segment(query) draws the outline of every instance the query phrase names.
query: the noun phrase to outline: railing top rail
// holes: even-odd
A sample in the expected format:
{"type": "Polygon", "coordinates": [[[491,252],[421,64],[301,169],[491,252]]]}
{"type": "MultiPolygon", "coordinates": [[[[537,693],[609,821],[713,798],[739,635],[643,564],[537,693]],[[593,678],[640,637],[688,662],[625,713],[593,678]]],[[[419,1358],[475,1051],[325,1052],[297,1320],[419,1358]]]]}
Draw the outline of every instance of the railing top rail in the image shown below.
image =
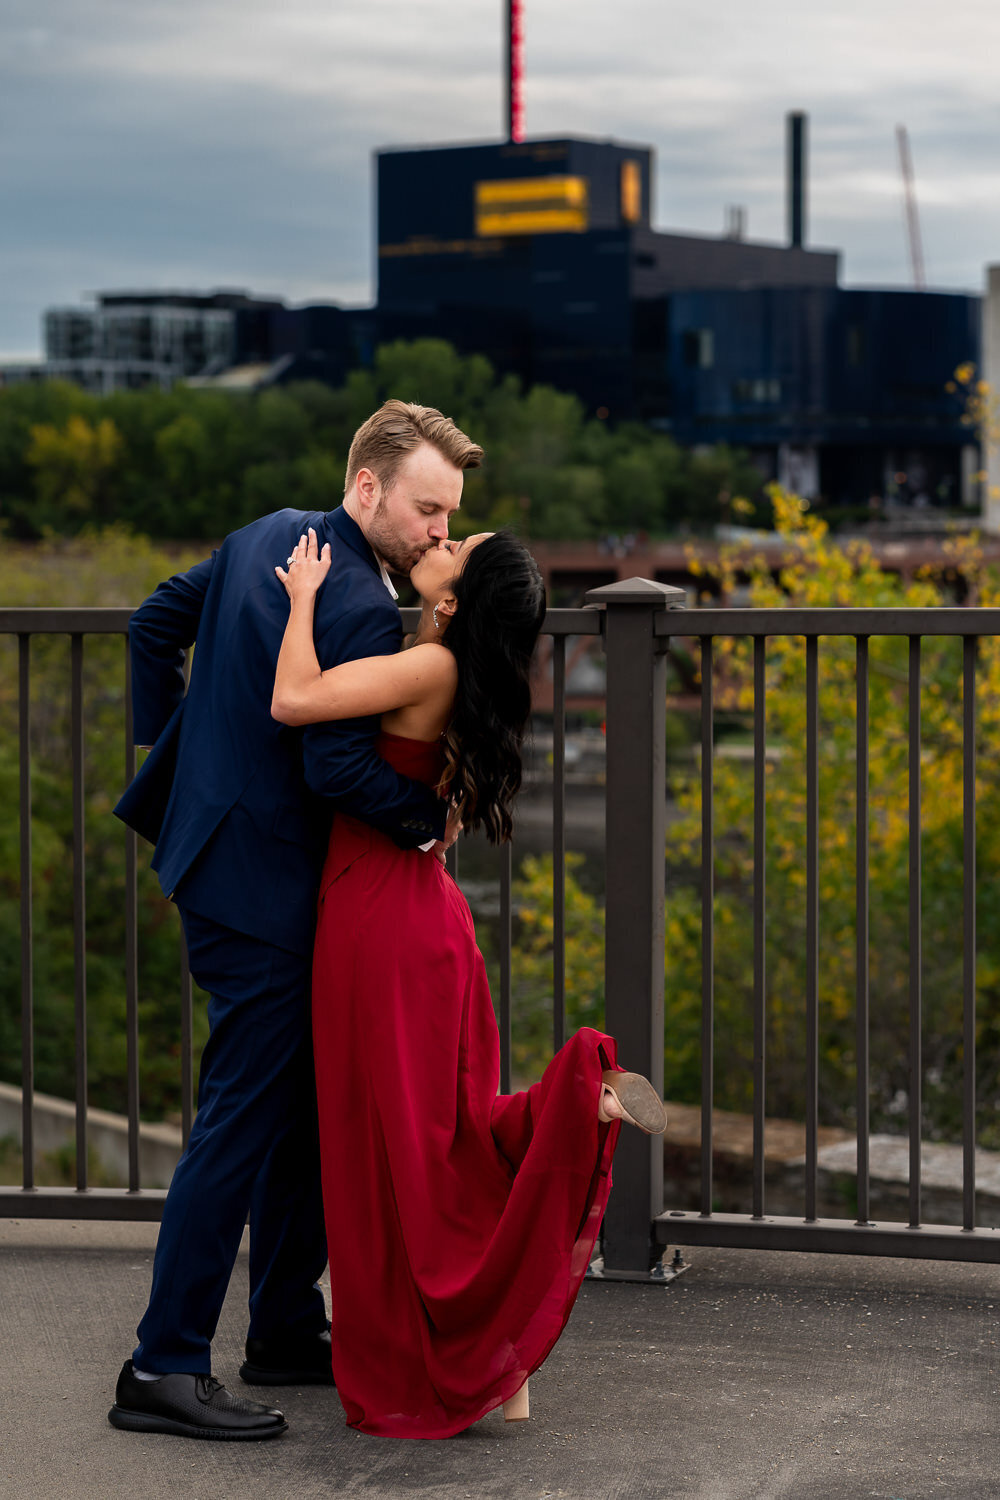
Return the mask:
{"type": "Polygon", "coordinates": [[[885,636],[956,637],[1000,635],[1000,609],[981,607],[932,607],[816,608],[780,607],[772,608],[715,608],[666,611],[655,616],[654,631],[658,637],[681,636],[885,636]]]}
{"type": "MultiPolygon", "coordinates": [[[[683,636],[829,635],[834,636],[975,636],[1000,635],[1000,607],[923,607],[827,608],[772,607],[768,608],[716,608],[657,611],[653,630],[658,637],[683,636]]],[[[135,608],[128,606],[18,607],[0,607],[0,634],[124,633],[135,608]]],[[[603,610],[591,606],[582,608],[556,608],[547,610],[541,632],[550,635],[600,635],[603,610]]],[[[413,628],[419,611],[408,607],[401,611],[405,628],[413,628]]]]}
{"type": "Polygon", "coordinates": [[[603,610],[590,606],[580,608],[556,608],[547,610],[542,627],[542,633],[552,635],[582,635],[589,634],[600,635],[602,626],[603,610]]]}
{"type": "MultiPolygon", "coordinates": [[[[105,607],[84,606],[66,607],[20,607],[0,607],[0,634],[31,634],[124,633],[135,607],[129,606],[105,607]]],[[[591,607],[574,609],[564,608],[548,609],[541,632],[550,635],[600,635],[602,612],[591,607]]],[[[408,607],[401,610],[405,629],[414,629],[419,615],[419,609],[408,607]]]]}
{"type": "Polygon", "coordinates": [[[0,607],[0,634],[71,634],[124,633],[135,607],[120,606],[114,607],[79,606],[66,607],[0,607]]]}

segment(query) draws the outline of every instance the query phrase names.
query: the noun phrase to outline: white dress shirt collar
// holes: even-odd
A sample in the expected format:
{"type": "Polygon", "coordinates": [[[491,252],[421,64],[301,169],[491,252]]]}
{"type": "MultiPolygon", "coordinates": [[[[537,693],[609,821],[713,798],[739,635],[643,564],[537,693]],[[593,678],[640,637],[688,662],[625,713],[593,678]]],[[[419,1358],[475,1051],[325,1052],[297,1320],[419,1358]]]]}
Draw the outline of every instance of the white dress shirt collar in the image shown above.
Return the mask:
{"type": "Polygon", "coordinates": [[[398,600],[398,594],[392,583],[385,565],[381,557],[375,552],[375,558],[378,563],[382,580],[385,586],[393,600],[398,600]]]}

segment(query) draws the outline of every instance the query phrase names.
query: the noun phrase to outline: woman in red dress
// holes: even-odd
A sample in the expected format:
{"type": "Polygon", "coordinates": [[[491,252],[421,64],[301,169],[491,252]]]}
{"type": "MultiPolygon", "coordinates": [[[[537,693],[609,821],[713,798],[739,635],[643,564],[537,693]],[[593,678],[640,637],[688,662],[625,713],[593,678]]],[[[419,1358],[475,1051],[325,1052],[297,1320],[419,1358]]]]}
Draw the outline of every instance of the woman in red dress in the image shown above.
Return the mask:
{"type": "MultiPolygon", "coordinates": [[[[646,1079],[618,1070],[613,1038],[584,1027],[558,1052],[537,1084],[512,1096],[499,1095],[499,1038],[484,967],[467,902],[438,859],[420,850],[403,850],[373,828],[338,813],[320,886],[313,986],[313,1019],[323,1179],[331,1272],[333,1373],[350,1425],[366,1433],[435,1439],[453,1435],[501,1404],[509,1421],[527,1417],[527,1377],[542,1364],[567,1320],[592,1253],[610,1188],[611,1160],[623,1118],[652,1133],[665,1128],[663,1105],[646,1079]]],[[[330,562],[304,537],[281,576],[293,605],[279,660],[272,713],[290,725],[382,714],[381,754],[401,772],[440,788],[460,810],[465,827],[483,827],[493,843],[510,839],[512,802],[520,782],[520,747],[530,707],[528,667],[544,612],[544,591],[534,561],[516,538],[497,532],[426,551],[410,576],[423,605],[414,645],[396,656],[352,662],[321,673],[312,640],[313,600],[330,562]]]]}

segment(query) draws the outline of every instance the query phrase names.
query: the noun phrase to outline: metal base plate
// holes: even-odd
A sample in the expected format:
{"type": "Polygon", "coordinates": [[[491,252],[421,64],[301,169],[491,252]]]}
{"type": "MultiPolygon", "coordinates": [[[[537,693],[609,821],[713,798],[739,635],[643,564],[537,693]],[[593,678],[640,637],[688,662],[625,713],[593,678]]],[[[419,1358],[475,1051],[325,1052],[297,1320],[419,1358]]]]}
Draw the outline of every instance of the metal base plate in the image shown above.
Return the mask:
{"type": "Polygon", "coordinates": [[[676,1248],[668,1265],[663,1257],[656,1261],[648,1273],[643,1274],[637,1271],[606,1269],[603,1256],[598,1255],[590,1263],[584,1279],[664,1286],[669,1284],[685,1271],[689,1269],[690,1263],[684,1260],[679,1248],[676,1248]]]}

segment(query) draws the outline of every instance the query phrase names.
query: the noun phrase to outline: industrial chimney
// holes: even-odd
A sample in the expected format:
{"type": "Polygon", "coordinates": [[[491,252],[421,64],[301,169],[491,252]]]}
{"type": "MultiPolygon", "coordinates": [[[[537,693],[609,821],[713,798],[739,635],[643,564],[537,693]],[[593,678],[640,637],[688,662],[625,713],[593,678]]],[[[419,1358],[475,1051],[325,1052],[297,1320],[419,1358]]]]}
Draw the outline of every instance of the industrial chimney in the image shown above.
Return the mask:
{"type": "Polygon", "coordinates": [[[788,113],[786,120],[787,229],[790,247],[802,248],[805,240],[806,150],[806,114],[797,111],[788,113]]]}
{"type": "Polygon", "coordinates": [[[519,143],[524,141],[523,71],[523,48],[524,42],[523,19],[523,0],[505,0],[506,23],[505,34],[506,112],[507,137],[510,142],[519,143]]]}

